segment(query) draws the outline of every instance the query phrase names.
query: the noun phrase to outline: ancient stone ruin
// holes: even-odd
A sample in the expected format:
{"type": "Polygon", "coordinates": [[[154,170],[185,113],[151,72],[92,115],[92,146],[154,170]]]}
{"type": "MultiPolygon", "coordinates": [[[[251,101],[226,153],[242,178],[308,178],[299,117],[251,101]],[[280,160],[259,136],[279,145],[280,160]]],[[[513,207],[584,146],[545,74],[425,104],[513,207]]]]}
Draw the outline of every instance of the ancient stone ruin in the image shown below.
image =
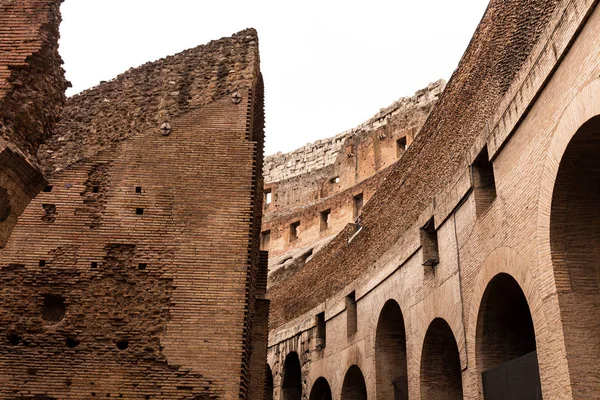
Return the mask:
{"type": "Polygon", "coordinates": [[[267,254],[258,249],[262,210],[263,92],[256,31],[250,29],[132,70],[64,101],[65,82],[57,49],[60,0],[28,0],[1,2],[0,55],[1,188],[0,317],[0,399],[209,399],[260,398],[264,395],[268,302],[266,295],[267,254]]]}
{"type": "Polygon", "coordinates": [[[0,0],[0,400],[47,400],[107,398],[169,400],[234,399],[299,400],[600,399],[600,9],[594,0],[492,0],[451,80],[435,82],[384,109],[358,127],[293,151],[263,158],[264,125],[263,90],[257,34],[253,28],[138,67],[71,98],[65,98],[66,82],[57,43],[61,0],[0,0]]]}

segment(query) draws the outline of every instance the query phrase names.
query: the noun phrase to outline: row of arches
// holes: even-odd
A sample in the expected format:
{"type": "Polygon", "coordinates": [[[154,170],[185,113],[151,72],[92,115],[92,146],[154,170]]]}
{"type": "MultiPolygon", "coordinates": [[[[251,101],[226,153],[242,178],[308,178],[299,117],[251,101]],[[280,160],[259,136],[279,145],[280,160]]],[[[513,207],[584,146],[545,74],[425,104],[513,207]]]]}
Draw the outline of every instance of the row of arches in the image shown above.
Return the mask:
{"type": "MultiPolygon", "coordinates": [[[[576,398],[592,398],[597,392],[600,367],[600,296],[600,215],[600,116],[595,116],[579,127],[567,141],[556,144],[556,161],[548,164],[553,188],[549,213],[549,247],[560,309],[560,320],[567,359],[571,391],[576,398]]],[[[488,281],[475,315],[474,357],[481,390],[486,400],[515,399],[542,400],[535,331],[530,306],[520,284],[509,273],[498,273],[488,281]]],[[[419,370],[421,399],[463,399],[463,388],[460,355],[456,339],[451,327],[444,319],[436,318],[430,324],[423,339],[419,370]]],[[[375,383],[377,399],[394,400],[408,399],[408,386],[406,332],[402,310],[396,301],[390,299],[381,310],[376,329],[375,348],[375,383]]],[[[354,365],[346,373],[341,393],[341,399],[366,399],[366,386],[360,368],[354,365]]],[[[290,363],[297,363],[297,369],[290,367],[287,359],[284,369],[285,400],[300,400],[302,392],[300,365],[297,355],[290,358],[290,363]],[[298,380],[295,385],[287,381],[287,377],[298,380]]],[[[310,399],[328,400],[332,398],[330,386],[322,376],[315,381],[310,391],[310,399]]]]}
{"type": "MultiPolygon", "coordinates": [[[[535,336],[531,314],[524,294],[517,282],[508,274],[501,273],[491,280],[482,299],[477,326],[477,364],[482,373],[485,399],[515,398],[514,393],[527,393],[526,399],[541,398],[540,382],[537,362],[535,336]],[[527,380],[515,379],[515,372],[526,375],[527,380]]],[[[436,318],[431,323],[425,335],[421,354],[420,381],[421,398],[435,400],[463,399],[461,366],[458,346],[452,329],[444,319],[436,318]]],[[[378,320],[375,343],[376,381],[377,399],[392,400],[408,400],[408,385],[406,335],[403,314],[399,305],[395,300],[388,300],[383,307],[378,320]]],[[[282,374],[281,395],[283,400],[300,400],[302,396],[302,379],[300,358],[296,352],[290,352],[285,359],[282,374]]],[[[346,371],[341,390],[341,400],[367,400],[367,391],[364,377],[358,365],[353,365],[346,371]]],[[[328,381],[323,376],[314,382],[310,391],[309,400],[332,400],[332,393],[328,381]]],[[[273,399],[273,377],[268,371],[267,399],[273,399]]]]}

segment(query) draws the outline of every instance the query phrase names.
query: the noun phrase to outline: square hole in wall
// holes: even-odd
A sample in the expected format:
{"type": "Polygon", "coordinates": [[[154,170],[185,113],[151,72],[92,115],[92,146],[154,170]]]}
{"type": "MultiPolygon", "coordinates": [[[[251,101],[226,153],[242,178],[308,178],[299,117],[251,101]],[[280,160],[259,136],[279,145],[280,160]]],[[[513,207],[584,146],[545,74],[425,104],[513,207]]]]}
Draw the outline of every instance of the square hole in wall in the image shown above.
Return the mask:
{"type": "Polygon", "coordinates": [[[340,182],[340,178],[339,176],[335,176],[330,179],[330,182],[333,184],[338,184],[340,182]]]}
{"type": "Polygon", "coordinates": [[[53,185],[48,185],[44,187],[43,192],[52,192],[53,188],[53,185]]]}
{"type": "Polygon", "coordinates": [[[138,269],[141,270],[146,270],[147,266],[147,264],[145,263],[139,263],[138,265],[138,269]]]}
{"type": "Polygon", "coordinates": [[[397,157],[399,158],[400,157],[403,155],[407,148],[407,140],[406,136],[405,136],[396,140],[397,157]]]}
{"type": "Polygon", "coordinates": [[[139,215],[143,215],[144,213],[144,209],[142,208],[136,208],[136,214],[139,215]]]}
{"type": "Polygon", "coordinates": [[[140,194],[142,193],[142,188],[141,186],[137,186],[135,189],[135,193],[140,194]]]}
{"type": "Polygon", "coordinates": [[[95,269],[96,268],[98,267],[98,263],[96,262],[91,262],[91,268],[95,269]]]}
{"type": "Polygon", "coordinates": [[[433,267],[439,263],[439,257],[438,244],[437,231],[435,228],[435,224],[433,216],[420,230],[420,239],[422,248],[423,260],[422,265],[427,266],[433,267]]]}
{"type": "Polygon", "coordinates": [[[268,251],[270,246],[271,233],[270,230],[266,230],[261,233],[261,238],[260,249],[264,251],[268,251]]]}
{"type": "Polygon", "coordinates": [[[356,195],[353,198],[353,216],[355,219],[359,216],[363,206],[363,194],[361,193],[356,195]]]}
{"type": "Polygon", "coordinates": [[[332,210],[328,209],[320,212],[320,231],[324,231],[328,229],[330,225],[329,221],[330,217],[331,211],[332,210]]]}
{"type": "Polygon", "coordinates": [[[290,226],[289,241],[292,242],[298,239],[299,235],[300,220],[290,224],[290,226]]]}
{"type": "Polygon", "coordinates": [[[39,266],[42,267],[46,266],[46,260],[39,260],[39,266]]]}
{"type": "Polygon", "coordinates": [[[99,193],[100,191],[100,186],[95,185],[95,186],[92,187],[92,192],[95,193],[99,193]]]}

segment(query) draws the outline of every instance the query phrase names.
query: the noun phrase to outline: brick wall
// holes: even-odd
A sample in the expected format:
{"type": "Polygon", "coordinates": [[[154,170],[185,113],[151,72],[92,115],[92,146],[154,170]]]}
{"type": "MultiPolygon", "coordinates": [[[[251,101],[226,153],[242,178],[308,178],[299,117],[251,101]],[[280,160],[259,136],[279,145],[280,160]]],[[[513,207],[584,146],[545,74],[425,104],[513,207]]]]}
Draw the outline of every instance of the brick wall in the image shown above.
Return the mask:
{"type": "MultiPolygon", "coordinates": [[[[243,56],[245,71],[238,71],[237,96],[233,96],[224,82],[210,97],[169,117],[170,135],[163,135],[149,105],[142,120],[155,121],[118,140],[112,135],[127,122],[119,117],[122,107],[135,107],[135,102],[113,106],[113,120],[102,121],[99,115],[106,112],[103,94],[115,99],[128,94],[117,90],[113,83],[92,90],[71,101],[63,126],[78,126],[68,136],[95,129],[97,137],[108,138],[103,147],[89,146],[81,136],[71,141],[80,147],[71,155],[58,138],[52,144],[60,147],[57,157],[44,165],[63,166],[61,171],[55,169],[47,187],[28,204],[0,256],[4,306],[0,312],[0,364],[5,372],[0,379],[0,398],[88,398],[97,397],[171,399],[247,398],[252,367],[264,373],[264,358],[251,365],[252,350],[264,347],[267,314],[264,305],[264,287],[257,286],[260,269],[258,248],[262,207],[263,94],[255,32],[248,31],[229,40],[220,40],[219,50],[231,54],[221,68],[243,56]],[[72,105],[80,101],[91,106],[86,110],[72,105]]],[[[146,66],[116,79],[155,79],[146,66]]],[[[198,52],[188,52],[174,59],[193,66],[198,60],[198,52]]]]}

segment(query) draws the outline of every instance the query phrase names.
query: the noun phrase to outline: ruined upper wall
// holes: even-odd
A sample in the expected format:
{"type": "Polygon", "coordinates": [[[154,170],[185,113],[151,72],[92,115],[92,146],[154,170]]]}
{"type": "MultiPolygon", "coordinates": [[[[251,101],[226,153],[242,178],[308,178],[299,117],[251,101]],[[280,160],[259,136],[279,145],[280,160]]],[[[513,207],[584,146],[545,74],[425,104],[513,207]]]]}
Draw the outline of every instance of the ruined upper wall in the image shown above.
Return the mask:
{"type": "Polygon", "coordinates": [[[436,194],[449,184],[465,160],[478,135],[485,132],[488,122],[501,103],[510,86],[554,13],[558,0],[492,0],[469,46],[439,101],[415,141],[364,209],[361,224],[361,233],[350,243],[338,237],[299,272],[273,289],[270,293],[272,303],[271,326],[275,327],[313,308],[355,280],[392,246],[410,226],[416,223],[421,213],[430,206],[436,194]]]}
{"type": "Polygon", "coordinates": [[[64,77],[63,63],[58,51],[59,26],[61,19],[59,7],[63,0],[22,0],[18,1],[0,0],[0,134],[8,143],[35,164],[33,158],[39,145],[53,134],[55,125],[65,99],[64,93],[69,84],[64,77]]]}
{"type": "Polygon", "coordinates": [[[288,153],[278,153],[265,158],[265,164],[263,172],[266,183],[277,182],[314,171],[335,163],[347,140],[357,135],[366,135],[390,123],[401,121],[405,129],[420,128],[425,120],[415,109],[426,108],[438,98],[444,89],[445,81],[439,80],[416,92],[412,97],[402,97],[386,108],[382,109],[370,119],[356,127],[341,133],[333,137],[315,141],[288,153]]]}
{"type": "Polygon", "coordinates": [[[114,143],[149,129],[159,129],[162,123],[239,90],[250,88],[257,57],[257,37],[255,29],[247,29],[227,38],[223,38],[160,60],[130,70],[109,81],[68,99],[56,135],[38,150],[38,157],[46,173],[51,174],[82,159],[90,157],[114,143]]]}

